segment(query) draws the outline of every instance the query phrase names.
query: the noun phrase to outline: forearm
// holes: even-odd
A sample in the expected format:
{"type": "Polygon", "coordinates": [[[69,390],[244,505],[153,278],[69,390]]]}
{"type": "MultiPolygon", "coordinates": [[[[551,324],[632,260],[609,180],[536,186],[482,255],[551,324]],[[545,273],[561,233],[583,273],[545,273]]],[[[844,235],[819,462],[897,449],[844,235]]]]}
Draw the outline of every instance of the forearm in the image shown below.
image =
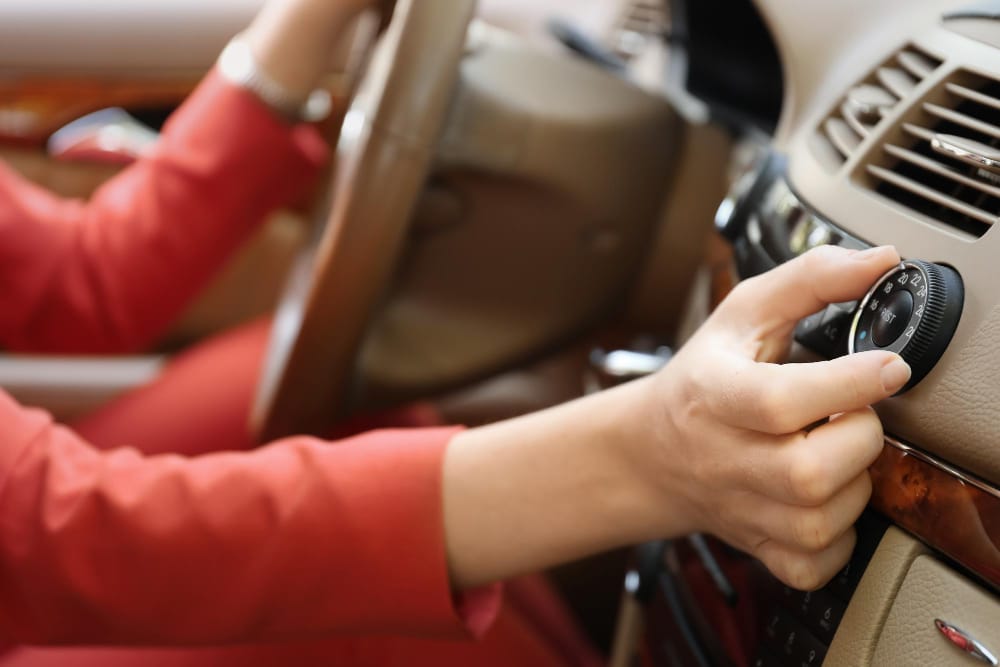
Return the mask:
{"type": "Polygon", "coordinates": [[[645,463],[632,457],[633,442],[650,438],[645,381],[639,381],[532,415],[458,434],[449,446],[444,465],[444,505],[446,540],[453,583],[460,588],[540,569],[612,547],[688,530],[682,506],[667,503],[636,472],[645,463]]]}

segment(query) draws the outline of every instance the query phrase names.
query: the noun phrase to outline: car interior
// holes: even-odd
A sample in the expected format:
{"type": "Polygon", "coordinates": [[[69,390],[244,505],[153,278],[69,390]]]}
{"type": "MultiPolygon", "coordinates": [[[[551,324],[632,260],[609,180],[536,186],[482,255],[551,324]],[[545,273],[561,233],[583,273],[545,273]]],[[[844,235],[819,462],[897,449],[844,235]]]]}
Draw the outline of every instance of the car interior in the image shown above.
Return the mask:
{"type": "MultiPolygon", "coordinates": [[[[874,495],[857,526],[858,544],[850,563],[823,589],[804,593],[782,585],[754,560],[705,534],[649,543],[561,567],[549,573],[592,642],[617,666],[997,665],[1000,645],[1000,435],[998,422],[1000,314],[992,227],[1000,213],[1000,2],[964,0],[480,0],[400,0],[388,21],[360,20],[328,72],[335,113],[322,125],[335,157],[311,200],[275,214],[155,348],[138,355],[107,357],[0,355],[0,385],[21,401],[69,421],[154,378],[173,355],[237,324],[273,313],[270,343],[248,427],[261,442],[292,433],[322,433],[340,420],[419,400],[430,402],[449,422],[478,425],[544,408],[657,371],[735,285],[820,245],[857,249],[894,244],[904,260],[858,301],[831,305],[798,325],[790,361],[829,359],[868,349],[901,353],[915,371],[905,390],[877,405],[887,444],[871,471],[874,495]]],[[[84,197],[155,144],[160,128],[263,2],[6,0],[0,4],[0,158],[31,179],[65,196],[84,197]]]]}

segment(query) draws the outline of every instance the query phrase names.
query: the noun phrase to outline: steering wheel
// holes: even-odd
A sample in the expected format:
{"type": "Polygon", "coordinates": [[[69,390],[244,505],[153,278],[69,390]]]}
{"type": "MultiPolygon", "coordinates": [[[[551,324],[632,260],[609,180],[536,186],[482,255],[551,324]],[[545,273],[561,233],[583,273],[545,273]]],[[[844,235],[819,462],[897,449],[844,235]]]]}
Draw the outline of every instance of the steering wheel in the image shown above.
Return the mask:
{"type": "Polygon", "coordinates": [[[404,242],[410,216],[427,176],[436,143],[448,109],[476,0],[398,0],[390,21],[375,50],[341,127],[332,176],[321,198],[324,221],[296,261],[275,317],[251,416],[251,430],[260,442],[295,433],[317,433],[331,425],[350,398],[357,354],[375,305],[386,287],[404,242]]]}

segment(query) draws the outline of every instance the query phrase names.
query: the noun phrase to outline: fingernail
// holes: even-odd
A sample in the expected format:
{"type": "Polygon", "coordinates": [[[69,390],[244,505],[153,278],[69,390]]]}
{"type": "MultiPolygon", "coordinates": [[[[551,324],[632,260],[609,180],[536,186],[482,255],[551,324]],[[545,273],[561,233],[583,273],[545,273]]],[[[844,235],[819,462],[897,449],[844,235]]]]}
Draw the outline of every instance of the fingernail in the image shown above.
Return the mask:
{"type": "Polygon", "coordinates": [[[882,367],[880,376],[884,389],[887,393],[893,394],[904,386],[909,380],[911,376],[911,370],[909,366],[902,358],[897,356],[882,367]]]}

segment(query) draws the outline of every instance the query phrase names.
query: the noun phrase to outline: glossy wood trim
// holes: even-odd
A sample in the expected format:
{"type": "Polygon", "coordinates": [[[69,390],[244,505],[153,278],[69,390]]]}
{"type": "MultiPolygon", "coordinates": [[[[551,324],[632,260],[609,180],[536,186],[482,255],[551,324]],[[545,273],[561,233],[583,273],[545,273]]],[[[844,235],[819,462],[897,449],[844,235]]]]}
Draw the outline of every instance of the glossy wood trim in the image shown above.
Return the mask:
{"type": "Polygon", "coordinates": [[[136,81],[83,78],[65,79],[41,77],[0,81],[0,143],[23,146],[41,146],[50,134],[60,127],[90,112],[109,107],[142,108],[171,108],[177,106],[196,86],[198,80],[152,80],[136,81]]]}
{"type": "Polygon", "coordinates": [[[1000,588],[1000,490],[924,453],[889,437],[886,447],[871,469],[873,485],[872,506],[888,517],[891,521],[957,562],[995,587],[1000,588]]]}

